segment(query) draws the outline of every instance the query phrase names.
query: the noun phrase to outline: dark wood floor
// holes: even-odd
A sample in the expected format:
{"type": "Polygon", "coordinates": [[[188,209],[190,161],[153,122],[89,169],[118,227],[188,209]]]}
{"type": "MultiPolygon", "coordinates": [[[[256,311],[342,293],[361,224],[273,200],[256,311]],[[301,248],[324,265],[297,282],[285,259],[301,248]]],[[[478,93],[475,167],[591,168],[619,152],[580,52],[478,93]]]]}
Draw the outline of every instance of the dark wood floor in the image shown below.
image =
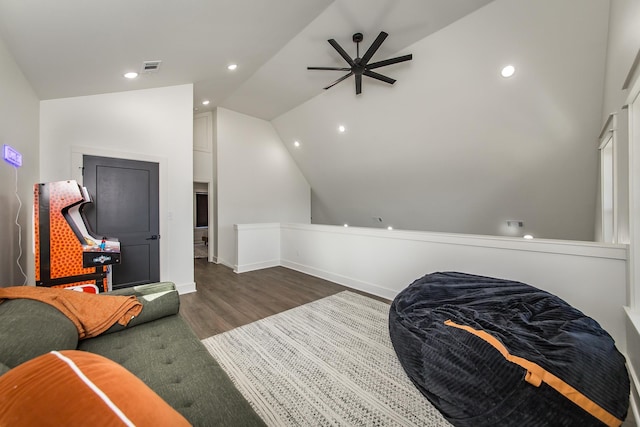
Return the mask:
{"type": "Polygon", "coordinates": [[[389,301],[324,280],[282,267],[277,267],[237,274],[231,269],[220,264],[209,263],[206,259],[195,259],[195,277],[197,292],[180,296],[181,303],[180,314],[190,325],[200,339],[220,333],[345,290],[349,290],[387,302],[389,301]]]}

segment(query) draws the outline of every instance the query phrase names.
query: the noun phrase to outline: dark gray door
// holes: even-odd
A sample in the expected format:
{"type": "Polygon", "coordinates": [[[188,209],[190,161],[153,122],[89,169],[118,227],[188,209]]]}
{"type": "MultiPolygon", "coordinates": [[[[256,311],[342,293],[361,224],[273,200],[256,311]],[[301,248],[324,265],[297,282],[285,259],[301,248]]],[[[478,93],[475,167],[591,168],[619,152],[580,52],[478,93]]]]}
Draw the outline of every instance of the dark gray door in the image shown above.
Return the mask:
{"type": "Polygon", "coordinates": [[[121,244],[121,265],[113,265],[113,288],[115,289],[159,281],[159,165],[156,163],[85,155],[83,160],[84,170],[83,182],[95,203],[86,205],[84,212],[92,231],[99,236],[117,237],[121,244]]]}

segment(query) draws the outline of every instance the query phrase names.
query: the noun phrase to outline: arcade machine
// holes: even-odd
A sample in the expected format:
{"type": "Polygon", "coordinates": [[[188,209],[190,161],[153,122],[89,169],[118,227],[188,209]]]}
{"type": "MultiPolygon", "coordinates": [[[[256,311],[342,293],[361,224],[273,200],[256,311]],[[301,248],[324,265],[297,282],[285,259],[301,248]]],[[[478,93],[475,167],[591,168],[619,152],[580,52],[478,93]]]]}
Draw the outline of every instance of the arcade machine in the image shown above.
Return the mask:
{"type": "Polygon", "coordinates": [[[83,213],[84,206],[92,201],[86,188],[82,187],[74,180],[34,184],[34,224],[35,272],[37,286],[70,288],[87,292],[104,292],[110,290],[111,284],[110,265],[120,263],[120,244],[117,238],[97,236],[91,232],[83,213]]]}

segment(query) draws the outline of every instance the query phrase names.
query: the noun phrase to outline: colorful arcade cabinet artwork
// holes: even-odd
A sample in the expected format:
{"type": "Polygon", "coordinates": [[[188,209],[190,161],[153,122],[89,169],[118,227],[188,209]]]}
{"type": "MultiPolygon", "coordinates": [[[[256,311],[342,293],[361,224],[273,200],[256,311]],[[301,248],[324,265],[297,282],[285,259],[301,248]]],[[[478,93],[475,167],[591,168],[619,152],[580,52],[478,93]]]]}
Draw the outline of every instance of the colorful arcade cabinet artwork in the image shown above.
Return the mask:
{"type": "Polygon", "coordinates": [[[95,236],[90,231],[82,211],[84,206],[91,201],[88,191],[74,180],[34,184],[34,221],[35,273],[37,286],[74,288],[78,290],[103,292],[109,290],[110,279],[108,269],[109,264],[120,264],[120,242],[114,237],[95,236]]]}

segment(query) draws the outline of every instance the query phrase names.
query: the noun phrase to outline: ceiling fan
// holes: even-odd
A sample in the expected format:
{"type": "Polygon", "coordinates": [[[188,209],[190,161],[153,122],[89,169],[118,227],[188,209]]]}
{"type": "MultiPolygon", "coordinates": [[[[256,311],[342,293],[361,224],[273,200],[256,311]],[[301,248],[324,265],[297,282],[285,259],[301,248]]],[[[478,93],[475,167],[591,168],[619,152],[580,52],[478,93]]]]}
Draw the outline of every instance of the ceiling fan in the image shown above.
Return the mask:
{"type": "Polygon", "coordinates": [[[307,67],[308,70],[323,70],[348,71],[348,73],[324,88],[325,90],[330,88],[351,76],[355,74],[355,82],[356,94],[362,93],[362,76],[364,75],[390,84],[394,84],[396,80],[370,70],[406,61],[413,59],[411,54],[372,63],[368,63],[388,35],[386,32],[382,31],[362,57],[360,57],[359,48],[359,44],[363,39],[363,33],[355,33],[352,38],[357,50],[356,58],[352,59],[338,43],[333,39],[327,40],[349,65],[351,68],[341,67],[307,67]]]}

